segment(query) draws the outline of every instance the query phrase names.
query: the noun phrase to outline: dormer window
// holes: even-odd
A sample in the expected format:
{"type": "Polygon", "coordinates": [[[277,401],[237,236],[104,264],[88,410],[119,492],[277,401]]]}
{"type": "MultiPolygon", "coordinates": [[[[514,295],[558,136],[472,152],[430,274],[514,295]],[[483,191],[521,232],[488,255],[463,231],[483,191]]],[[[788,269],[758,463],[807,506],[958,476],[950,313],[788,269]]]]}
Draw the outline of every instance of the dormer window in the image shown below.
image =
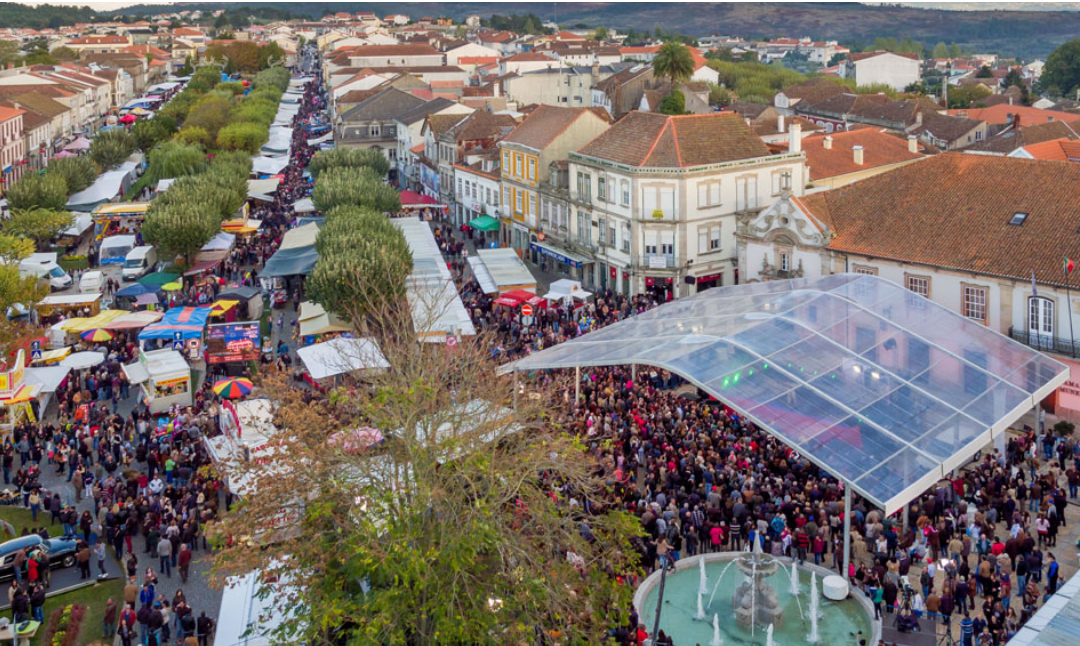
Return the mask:
{"type": "Polygon", "coordinates": [[[1029,214],[1025,212],[1015,212],[1011,217],[1008,222],[1009,226],[1021,226],[1025,221],[1029,214]]]}

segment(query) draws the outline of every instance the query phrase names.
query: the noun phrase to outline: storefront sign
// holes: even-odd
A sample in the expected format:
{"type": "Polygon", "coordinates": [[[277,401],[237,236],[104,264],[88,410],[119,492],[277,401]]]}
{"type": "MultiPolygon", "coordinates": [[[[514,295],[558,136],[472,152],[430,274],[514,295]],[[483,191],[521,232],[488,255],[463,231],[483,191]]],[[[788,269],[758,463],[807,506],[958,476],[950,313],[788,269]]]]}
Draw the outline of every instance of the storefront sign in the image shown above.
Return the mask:
{"type": "Polygon", "coordinates": [[[544,256],[580,269],[583,266],[581,262],[570,258],[553,250],[535,243],[530,243],[530,249],[544,256]]]}
{"type": "Polygon", "coordinates": [[[648,259],[648,267],[652,269],[663,269],[667,268],[667,258],[664,256],[651,255],[648,259]]]}
{"type": "Polygon", "coordinates": [[[1052,412],[1059,417],[1075,421],[1080,420],[1080,363],[1060,356],[1053,357],[1069,368],[1069,375],[1067,379],[1050,398],[1054,403],[1052,412]]]}

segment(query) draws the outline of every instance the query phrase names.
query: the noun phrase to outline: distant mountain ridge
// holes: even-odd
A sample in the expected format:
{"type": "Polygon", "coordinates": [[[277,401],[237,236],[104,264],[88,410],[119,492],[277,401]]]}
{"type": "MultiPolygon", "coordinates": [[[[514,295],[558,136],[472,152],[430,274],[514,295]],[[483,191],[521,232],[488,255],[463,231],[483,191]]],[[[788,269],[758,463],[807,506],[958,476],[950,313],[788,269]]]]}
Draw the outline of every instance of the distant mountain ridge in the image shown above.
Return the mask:
{"type": "MultiPolygon", "coordinates": [[[[697,4],[661,2],[639,3],[550,3],[530,2],[510,4],[471,2],[442,3],[428,2],[349,2],[343,3],[307,2],[285,5],[296,14],[317,18],[327,11],[372,11],[381,16],[402,11],[414,18],[427,15],[461,19],[469,15],[516,14],[532,13],[544,20],[556,20],[563,25],[583,24],[651,32],[657,26],[697,36],[715,34],[764,38],[785,35],[870,43],[877,37],[913,38],[931,47],[937,42],[956,43],[976,50],[1029,58],[1045,56],[1058,45],[1080,35],[1080,12],[1018,9],[1006,11],[974,10],[960,11],[909,5],[848,3],[731,3],[697,4]]],[[[180,3],[173,5],[136,5],[106,14],[149,14],[171,10],[253,7],[281,4],[252,2],[224,3],[180,3]]]]}

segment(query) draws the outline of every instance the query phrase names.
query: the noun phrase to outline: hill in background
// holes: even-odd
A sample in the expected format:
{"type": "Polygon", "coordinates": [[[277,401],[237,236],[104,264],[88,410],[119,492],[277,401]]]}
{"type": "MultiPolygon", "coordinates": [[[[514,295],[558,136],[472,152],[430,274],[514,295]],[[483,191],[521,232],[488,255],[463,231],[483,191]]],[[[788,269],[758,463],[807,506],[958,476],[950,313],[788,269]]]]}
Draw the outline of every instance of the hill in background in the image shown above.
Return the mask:
{"type": "MultiPolygon", "coordinates": [[[[555,20],[562,25],[604,26],[650,32],[657,26],[695,36],[711,34],[766,38],[777,36],[810,36],[816,39],[835,39],[847,43],[872,43],[877,37],[912,38],[931,48],[938,42],[957,43],[971,50],[1028,58],[1045,57],[1058,45],[1080,34],[1080,12],[1068,11],[1051,12],[1034,10],[1000,11],[961,11],[901,5],[798,3],[730,3],[696,4],[662,2],[640,3],[546,3],[532,2],[509,4],[470,2],[444,3],[425,2],[413,3],[404,2],[344,3],[315,2],[291,3],[178,3],[174,5],[138,5],[102,14],[150,14],[169,10],[256,7],[284,7],[300,16],[317,18],[329,11],[373,11],[381,16],[404,11],[414,18],[427,15],[461,19],[474,13],[486,18],[494,13],[532,13],[545,20],[555,20]]],[[[8,4],[0,6],[0,25],[22,26],[5,15],[8,4]]]]}

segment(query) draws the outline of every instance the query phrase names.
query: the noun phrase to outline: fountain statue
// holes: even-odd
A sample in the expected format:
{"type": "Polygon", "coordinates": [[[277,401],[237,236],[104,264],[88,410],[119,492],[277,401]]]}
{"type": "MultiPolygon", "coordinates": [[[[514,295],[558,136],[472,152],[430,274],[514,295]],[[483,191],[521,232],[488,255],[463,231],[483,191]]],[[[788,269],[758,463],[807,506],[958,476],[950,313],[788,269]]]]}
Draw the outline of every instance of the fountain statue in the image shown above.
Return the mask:
{"type": "Polygon", "coordinates": [[[713,637],[710,642],[709,646],[723,646],[723,640],[721,639],[720,632],[719,619],[718,614],[714,614],[713,625],[713,637]]]}
{"type": "Polygon", "coordinates": [[[816,643],[820,641],[818,626],[819,616],[818,618],[820,600],[819,593],[816,581],[816,571],[811,576],[811,589],[809,610],[810,620],[810,632],[807,638],[808,642],[812,643],[816,643]]]}
{"type": "Polygon", "coordinates": [[[733,596],[733,605],[736,622],[745,629],[754,632],[754,626],[758,623],[781,625],[783,610],[780,606],[776,591],[765,579],[777,572],[779,565],[775,558],[763,552],[760,540],[754,540],[754,547],[752,552],[741,554],[735,561],[736,565],[746,578],[736,589],[733,596]]]}
{"type": "Polygon", "coordinates": [[[707,577],[704,558],[699,558],[699,595],[707,594],[707,577]]]}

